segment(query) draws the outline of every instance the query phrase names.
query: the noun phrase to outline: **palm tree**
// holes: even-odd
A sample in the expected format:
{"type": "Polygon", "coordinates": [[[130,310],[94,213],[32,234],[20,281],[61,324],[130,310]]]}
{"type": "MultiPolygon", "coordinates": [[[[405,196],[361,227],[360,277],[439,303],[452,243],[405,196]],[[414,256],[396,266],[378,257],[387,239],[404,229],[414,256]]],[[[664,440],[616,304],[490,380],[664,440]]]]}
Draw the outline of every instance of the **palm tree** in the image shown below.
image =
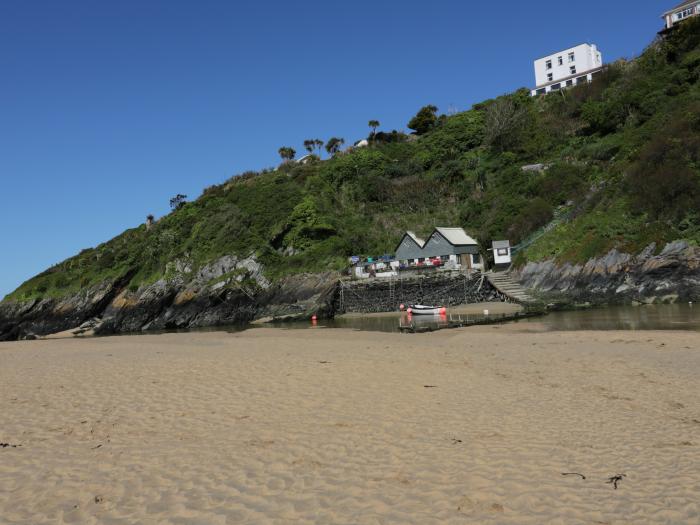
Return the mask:
{"type": "Polygon", "coordinates": [[[332,156],[338,153],[341,147],[345,142],[343,138],[331,137],[333,138],[329,139],[325,146],[326,151],[332,156]]]}
{"type": "Polygon", "coordinates": [[[296,151],[293,148],[289,147],[282,147],[280,148],[279,148],[278,152],[281,158],[285,161],[289,161],[293,160],[296,155],[296,151]]]}
{"type": "Polygon", "coordinates": [[[303,144],[306,150],[311,154],[315,148],[316,146],[316,141],[313,139],[308,139],[303,142],[303,144]]]}
{"type": "Polygon", "coordinates": [[[372,135],[373,137],[376,133],[376,129],[380,126],[380,122],[377,120],[370,120],[368,123],[368,125],[371,129],[372,127],[372,135]]]}
{"type": "Polygon", "coordinates": [[[320,159],[321,157],[321,155],[324,144],[324,141],[319,139],[315,139],[314,142],[315,147],[318,149],[318,155],[320,159]]]}

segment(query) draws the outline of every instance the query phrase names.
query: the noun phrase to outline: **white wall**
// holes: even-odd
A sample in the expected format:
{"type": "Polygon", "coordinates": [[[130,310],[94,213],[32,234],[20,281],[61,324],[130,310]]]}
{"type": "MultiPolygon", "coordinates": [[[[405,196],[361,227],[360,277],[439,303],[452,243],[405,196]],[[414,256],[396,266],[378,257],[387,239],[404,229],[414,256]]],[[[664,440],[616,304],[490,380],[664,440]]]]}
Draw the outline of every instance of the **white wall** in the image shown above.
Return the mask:
{"type": "Polygon", "coordinates": [[[575,47],[566,49],[535,61],[534,65],[536,81],[536,85],[540,86],[573,76],[570,67],[575,65],[576,69],[575,75],[583,75],[588,71],[602,67],[603,63],[602,59],[602,55],[595,45],[582,44],[575,47]],[[569,62],[569,53],[574,53],[574,62],[569,62]],[[547,61],[551,61],[552,69],[547,69],[547,61]],[[552,80],[547,79],[550,72],[552,75],[552,80]],[[563,64],[559,64],[559,57],[561,57],[563,64]]]}
{"type": "Polygon", "coordinates": [[[700,15],[700,1],[696,5],[687,7],[674,11],[672,14],[666,15],[666,26],[668,29],[686,17],[681,18],[681,14],[685,12],[687,9],[692,8],[695,12],[689,16],[700,15]]]}
{"type": "Polygon", "coordinates": [[[498,249],[494,249],[493,253],[494,257],[494,262],[496,265],[505,264],[510,264],[511,262],[511,257],[510,248],[507,248],[507,255],[499,255],[498,253],[498,249]]]}

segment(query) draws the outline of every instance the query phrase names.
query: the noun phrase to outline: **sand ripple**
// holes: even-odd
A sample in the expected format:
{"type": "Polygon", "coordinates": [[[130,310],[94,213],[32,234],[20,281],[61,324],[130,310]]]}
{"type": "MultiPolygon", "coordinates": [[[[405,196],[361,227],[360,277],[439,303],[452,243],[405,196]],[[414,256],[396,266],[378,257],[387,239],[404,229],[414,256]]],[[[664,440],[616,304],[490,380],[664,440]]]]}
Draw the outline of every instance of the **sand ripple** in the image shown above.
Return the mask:
{"type": "Polygon", "coordinates": [[[515,329],[489,327],[419,336],[332,331],[286,332],[262,329],[239,334],[210,333],[0,344],[0,441],[22,446],[0,448],[0,524],[283,524],[294,523],[353,524],[421,523],[540,524],[699,523],[700,491],[700,355],[695,334],[667,333],[521,333],[515,329]],[[605,480],[621,473],[627,474],[616,491],[605,480]],[[561,472],[579,472],[587,477],[561,476],[561,472]]]}

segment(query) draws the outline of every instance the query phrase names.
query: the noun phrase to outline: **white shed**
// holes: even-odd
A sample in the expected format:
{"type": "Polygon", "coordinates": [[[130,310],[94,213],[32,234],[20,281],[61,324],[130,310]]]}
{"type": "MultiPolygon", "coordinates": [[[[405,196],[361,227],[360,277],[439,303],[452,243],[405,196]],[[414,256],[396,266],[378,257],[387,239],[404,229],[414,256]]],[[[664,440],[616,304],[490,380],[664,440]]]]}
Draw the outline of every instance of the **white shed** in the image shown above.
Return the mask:
{"type": "Polygon", "coordinates": [[[501,267],[508,266],[512,263],[511,253],[511,249],[510,244],[508,240],[504,240],[500,241],[492,241],[492,247],[494,259],[494,263],[496,267],[501,267]]]}

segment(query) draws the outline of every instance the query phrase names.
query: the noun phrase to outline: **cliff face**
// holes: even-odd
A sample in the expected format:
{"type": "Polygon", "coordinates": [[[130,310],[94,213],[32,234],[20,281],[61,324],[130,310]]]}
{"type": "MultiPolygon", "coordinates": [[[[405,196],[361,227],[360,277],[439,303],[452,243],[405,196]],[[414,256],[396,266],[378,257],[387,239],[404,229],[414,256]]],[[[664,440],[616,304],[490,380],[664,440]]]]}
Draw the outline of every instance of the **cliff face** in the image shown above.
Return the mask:
{"type": "Polygon", "coordinates": [[[185,265],[175,263],[176,273],[171,277],[134,290],[127,289],[128,278],[117,281],[107,281],[60,299],[45,299],[22,302],[12,301],[0,303],[0,341],[30,338],[77,328],[93,329],[96,334],[126,333],[150,330],[181,329],[242,323],[261,317],[332,315],[333,301],[338,275],[333,273],[293,275],[272,284],[263,276],[262,268],[254,258],[240,259],[234,256],[225,256],[193,274],[185,265]]]}
{"type": "Polygon", "coordinates": [[[668,243],[659,254],[655,255],[657,245],[651,244],[636,256],[612,250],[604,256],[591,259],[583,265],[557,264],[552,261],[529,263],[514,273],[522,285],[544,294],[561,295],[570,300],[598,304],[629,303],[633,302],[652,303],[700,300],[700,248],[681,241],[668,243]]]}

